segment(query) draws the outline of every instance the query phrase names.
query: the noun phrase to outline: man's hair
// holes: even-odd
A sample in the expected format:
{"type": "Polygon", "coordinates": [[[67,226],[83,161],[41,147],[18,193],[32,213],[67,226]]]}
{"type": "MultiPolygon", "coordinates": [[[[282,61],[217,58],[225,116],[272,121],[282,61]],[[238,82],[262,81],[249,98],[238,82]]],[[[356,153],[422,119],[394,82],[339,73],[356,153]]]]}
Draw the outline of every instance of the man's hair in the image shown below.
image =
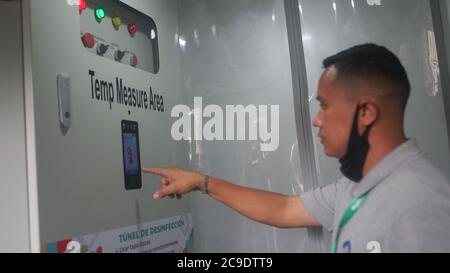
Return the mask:
{"type": "MultiPolygon", "coordinates": [[[[351,83],[361,81],[380,92],[374,95],[394,97],[398,98],[403,111],[406,107],[410,92],[410,85],[406,71],[398,57],[385,47],[370,43],[355,46],[327,58],[323,62],[324,69],[334,66],[337,72],[336,81],[343,81],[351,83]]],[[[361,93],[361,90],[356,90],[357,95],[361,93]]]]}

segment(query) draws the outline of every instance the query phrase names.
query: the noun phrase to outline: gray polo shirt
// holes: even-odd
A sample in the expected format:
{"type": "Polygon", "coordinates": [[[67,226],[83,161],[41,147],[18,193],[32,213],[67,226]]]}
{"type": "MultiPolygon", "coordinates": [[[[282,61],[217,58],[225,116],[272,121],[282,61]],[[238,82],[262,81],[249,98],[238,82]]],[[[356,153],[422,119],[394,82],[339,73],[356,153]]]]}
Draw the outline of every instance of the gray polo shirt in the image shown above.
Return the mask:
{"type": "Polygon", "coordinates": [[[352,199],[368,193],[367,200],[342,230],[337,246],[337,252],[450,252],[450,181],[426,159],[413,140],[409,140],[397,148],[373,168],[363,179],[360,183],[355,183],[345,178],[340,179],[335,183],[301,195],[301,199],[306,209],[327,229],[332,232],[334,241],[339,223],[348,205],[352,199]]]}

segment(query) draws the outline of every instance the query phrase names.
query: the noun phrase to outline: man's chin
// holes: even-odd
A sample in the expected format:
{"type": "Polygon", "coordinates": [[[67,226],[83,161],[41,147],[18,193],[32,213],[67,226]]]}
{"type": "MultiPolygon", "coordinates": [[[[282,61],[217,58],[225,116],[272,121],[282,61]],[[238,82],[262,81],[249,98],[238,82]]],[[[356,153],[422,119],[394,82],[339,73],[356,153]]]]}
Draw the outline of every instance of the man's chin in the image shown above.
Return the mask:
{"type": "Polygon", "coordinates": [[[339,158],[343,157],[337,154],[338,153],[333,153],[333,152],[328,150],[324,148],[324,152],[326,156],[339,159],[339,158]]]}

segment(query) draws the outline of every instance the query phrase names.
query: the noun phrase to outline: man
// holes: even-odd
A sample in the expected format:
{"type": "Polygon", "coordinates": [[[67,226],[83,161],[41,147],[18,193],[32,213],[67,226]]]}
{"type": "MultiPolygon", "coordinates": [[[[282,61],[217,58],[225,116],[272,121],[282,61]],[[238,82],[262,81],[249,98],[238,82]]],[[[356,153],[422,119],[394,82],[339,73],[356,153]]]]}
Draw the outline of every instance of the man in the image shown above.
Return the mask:
{"type": "Polygon", "coordinates": [[[401,252],[450,251],[450,184],[446,177],[431,164],[418,149],[414,140],[406,138],[404,130],[404,115],[410,90],[410,84],[405,70],[397,57],[386,48],[373,44],[362,44],[341,52],[324,60],[324,71],[319,82],[317,99],[322,107],[312,123],[319,128],[319,137],[327,155],[339,159],[344,177],[334,184],[297,196],[289,196],[238,186],[222,180],[197,173],[175,168],[144,168],[144,172],[161,175],[160,190],[153,197],[157,199],[167,196],[181,198],[182,194],[195,190],[200,190],[249,218],[262,223],[282,228],[322,226],[333,232],[332,252],[401,252]]]}
{"type": "Polygon", "coordinates": [[[130,147],[127,147],[127,154],[128,160],[128,164],[131,164],[129,165],[133,164],[133,155],[130,147]]]}

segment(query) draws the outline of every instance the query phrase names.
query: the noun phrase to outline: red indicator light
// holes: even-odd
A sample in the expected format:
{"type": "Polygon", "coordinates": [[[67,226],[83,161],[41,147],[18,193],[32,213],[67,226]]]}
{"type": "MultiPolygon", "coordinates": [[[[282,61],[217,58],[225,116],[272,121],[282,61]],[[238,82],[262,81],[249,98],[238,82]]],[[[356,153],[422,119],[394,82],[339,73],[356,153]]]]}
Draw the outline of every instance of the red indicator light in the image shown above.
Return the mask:
{"type": "Polygon", "coordinates": [[[128,26],[128,30],[130,34],[134,36],[138,29],[136,24],[129,24],[128,26]]]}
{"type": "Polygon", "coordinates": [[[88,48],[93,48],[95,45],[95,40],[94,36],[90,33],[85,33],[82,37],[82,41],[84,46],[88,48]]]}
{"type": "Polygon", "coordinates": [[[79,0],[79,11],[80,13],[84,11],[87,7],[87,5],[86,0],[79,0]]]}

